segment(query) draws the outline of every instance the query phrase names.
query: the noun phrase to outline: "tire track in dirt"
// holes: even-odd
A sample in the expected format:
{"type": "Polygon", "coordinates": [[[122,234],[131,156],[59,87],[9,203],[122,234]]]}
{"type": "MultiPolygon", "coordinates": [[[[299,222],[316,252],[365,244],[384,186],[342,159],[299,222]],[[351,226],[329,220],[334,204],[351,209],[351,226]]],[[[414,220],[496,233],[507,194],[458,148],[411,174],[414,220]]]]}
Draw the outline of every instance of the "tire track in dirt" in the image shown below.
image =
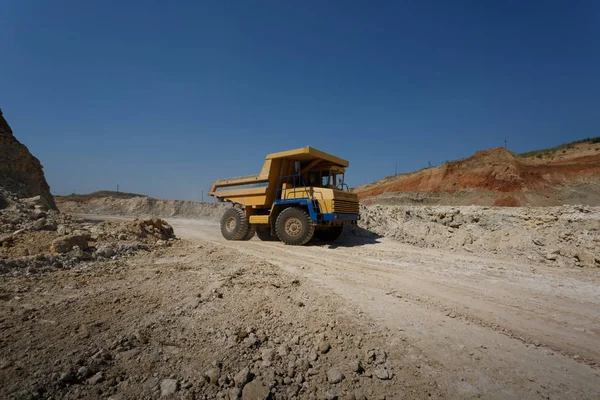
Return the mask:
{"type": "Polygon", "coordinates": [[[498,398],[522,397],[524,387],[537,395],[570,394],[576,397],[587,397],[600,394],[597,382],[600,375],[591,365],[600,359],[598,337],[597,296],[592,289],[597,278],[592,275],[564,282],[562,271],[556,274],[545,267],[535,266],[536,273],[532,273],[532,266],[501,260],[493,260],[410,247],[386,240],[374,244],[316,245],[305,247],[288,247],[276,242],[227,242],[220,237],[217,227],[183,222],[176,226],[180,235],[208,240],[269,261],[292,273],[304,276],[329,293],[333,292],[347,300],[354,309],[364,313],[412,344],[443,368],[438,374],[467,395],[480,391],[498,398]],[[581,331],[571,330],[574,321],[590,329],[581,331]],[[583,291],[574,290],[574,286],[583,286],[583,291]],[[542,282],[532,285],[531,279],[542,282]]]}
{"type": "MultiPolygon", "coordinates": [[[[490,285],[480,279],[474,279],[464,274],[461,281],[439,282],[439,278],[430,276],[429,272],[422,270],[416,272],[408,266],[412,264],[408,262],[395,262],[370,258],[365,258],[357,262],[346,259],[342,261],[331,258],[324,262],[321,255],[306,254],[302,254],[302,258],[326,269],[337,268],[339,276],[349,275],[351,266],[353,274],[363,274],[354,279],[360,279],[365,273],[376,274],[377,280],[389,283],[377,285],[391,295],[399,292],[398,287],[390,284],[393,280],[395,285],[403,285],[404,279],[398,280],[398,273],[410,278],[411,284],[402,286],[402,296],[436,309],[446,316],[461,317],[473,323],[499,331],[513,338],[538,346],[542,344],[566,355],[573,356],[580,361],[584,360],[593,365],[600,357],[599,349],[580,337],[576,338],[573,345],[564,341],[572,338],[565,337],[564,329],[569,329],[570,325],[592,326],[598,315],[590,312],[588,316],[581,310],[574,311],[581,301],[567,299],[550,299],[539,292],[537,299],[529,296],[531,291],[511,279],[510,287],[498,287],[494,284],[490,285]],[[502,315],[509,314],[521,314],[520,325],[516,325],[502,315]],[[559,312],[564,322],[556,321],[546,316],[559,312]],[[518,297],[527,297],[528,307],[514,300],[518,297]],[[483,304],[473,304],[472,299],[476,299],[483,304]],[[587,354],[584,358],[579,353],[587,354]],[[514,295],[517,290],[520,296],[514,295]],[[540,339],[541,332],[545,333],[540,339]]],[[[299,250],[295,248],[290,251],[276,243],[259,243],[258,246],[273,249],[292,258],[299,250]]],[[[416,260],[417,269],[435,260],[416,260]]],[[[322,250],[322,247],[312,246],[311,250],[322,250]]],[[[595,331],[590,332],[596,336],[595,331]]]]}
{"type": "Polygon", "coordinates": [[[535,299],[520,291],[518,297],[507,288],[494,288],[497,293],[492,293],[489,285],[476,281],[456,282],[439,282],[422,271],[417,273],[407,269],[401,269],[402,279],[398,279],[398,269],[380,265],[389,262],[365,258],[370,264],[345,260],[341,262],[333,260],[322,262],[320,256],[302,255],[314,264],[326,269],[337,268],[338,278],[351,273],[355,274],[352,278],[356,284],[367,272],[375,280],[387,283],[375,285],[387,294],[398,296],[400,286],[400,296],[426,307],[431,312],[436,311],[451,318],[461,318],[469,322],[498,331],[512,338],[537,347],[543,345],[553,350],[572,357],[580,362],[584,361],[593,366],[600,357],[599,349],[588,340],[583,340],[579,334],[576,338],[565,332],[577,320],[577,327],[593,325],[593,319],[578,312],[572,312],[576,302],[562,300],[549,303],[550,299],[546,298],[535,299]],[[559,312],[563,321],[568,318],[568,322],[557,321],[546,316],[559,312]],[[527,297],[528,301],[527,308],[515,301],[519,297],[527,297]],[[519,314],[518,323],[503,315],[511,316],[519,314]]]}

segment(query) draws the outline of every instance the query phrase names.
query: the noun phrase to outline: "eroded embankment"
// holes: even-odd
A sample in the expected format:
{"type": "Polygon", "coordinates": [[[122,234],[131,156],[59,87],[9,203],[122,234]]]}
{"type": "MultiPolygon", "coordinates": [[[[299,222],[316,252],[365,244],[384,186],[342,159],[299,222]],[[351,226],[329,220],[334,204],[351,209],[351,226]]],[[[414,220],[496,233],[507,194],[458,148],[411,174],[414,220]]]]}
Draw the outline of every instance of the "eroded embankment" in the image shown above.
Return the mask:
{"type": "Polygon", "coordinates": [[[377,182],[355,188],[354,192],[362,199],[373,203],[402,204],[473,205],[520,206],[556,206],[564,204],[576,205],[580,204],[600,206],[600,145],[588,143],[575,148],[568,153],[541,159],[522,158],[513,153],[502,148],[479,151],[470,157],[412,173],[386,178],[377,182]]]}
{"type": "Polygon", "coordinates": [[[142,196],[126,199],[110,197],[91,198],[81,199],[82,198],[73,199],[69,196],[63,197],[57,195],[56,199],[59,209],[63,212],[74,214],[86,214],[107,215],[168,218],[178,217],[183,218],[190,218],[214,220],[218,220],[225,208],[230,207],[228,204],[210,203],[184,200],[165,200],[142,196]]]}

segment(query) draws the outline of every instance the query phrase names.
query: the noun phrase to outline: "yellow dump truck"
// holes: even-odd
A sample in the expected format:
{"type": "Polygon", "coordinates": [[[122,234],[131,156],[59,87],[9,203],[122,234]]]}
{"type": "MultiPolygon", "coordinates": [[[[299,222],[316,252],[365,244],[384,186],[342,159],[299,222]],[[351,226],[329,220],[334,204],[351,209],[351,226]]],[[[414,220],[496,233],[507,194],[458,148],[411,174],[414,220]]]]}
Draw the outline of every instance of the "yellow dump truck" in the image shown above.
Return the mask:
{"type": "Polygon", "coordinates": [[[267,155],[261,172],[257,175],[214,181],[208,194],[220,200],[232,203],[234,207],[226,211],[221,220],[221,232],[227,240],[249,240],[256,234],[262,240],[279,240],[289,245],[304,245],[314,237],[326,241],[334,241],[339,237],[345,224],[356,224],[359,219],[359,204],[357,195],[350,192],[344,181],[344,173],[349,164],[348,161],[310,147],[296,149],[267,155]]]}

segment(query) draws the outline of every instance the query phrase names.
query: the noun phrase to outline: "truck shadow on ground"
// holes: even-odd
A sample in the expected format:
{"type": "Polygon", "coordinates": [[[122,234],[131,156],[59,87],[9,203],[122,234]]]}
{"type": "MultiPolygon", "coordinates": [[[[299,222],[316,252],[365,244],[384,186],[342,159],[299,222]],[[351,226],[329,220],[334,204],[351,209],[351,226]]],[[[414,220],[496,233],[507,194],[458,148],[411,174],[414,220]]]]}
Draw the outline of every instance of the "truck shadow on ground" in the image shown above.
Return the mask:
{"type": "Polygon", "coordinates": [[[354,247],[380,243],[381,236],[369,230],[356,226],[351,227],[347,227],[339,238],[333,242],[328,242],[316,239],[311,240],[308,244],[308,246],[322,246],[327,245],[331,250],[340,247],[354,247]]]}

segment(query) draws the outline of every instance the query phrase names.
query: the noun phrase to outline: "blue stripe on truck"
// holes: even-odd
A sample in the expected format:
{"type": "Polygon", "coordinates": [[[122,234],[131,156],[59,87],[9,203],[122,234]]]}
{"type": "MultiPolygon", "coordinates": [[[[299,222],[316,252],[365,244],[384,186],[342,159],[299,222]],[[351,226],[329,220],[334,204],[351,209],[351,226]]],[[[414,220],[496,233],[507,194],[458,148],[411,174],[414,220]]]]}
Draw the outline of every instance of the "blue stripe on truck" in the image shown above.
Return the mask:
{"type": "Polygon", "coordinates": [[[321,214],[322,220],[327,221],[333,221],[337,220],[338,221],[359,220],[360,218],[358,214],[351,214],[331,213],[323,213],[325,214],[321,214]]]}
{"type": "Polygon", "coordinates": [[[272,204],[298,205],[307,206],[311,219],[314,221],[320,220],[325,221],[356,221],[360,220],[360,214],[329,213],[316,214],[313,203],[310,199],[295,199],[279,200],[275,200],[272,204]]]}

